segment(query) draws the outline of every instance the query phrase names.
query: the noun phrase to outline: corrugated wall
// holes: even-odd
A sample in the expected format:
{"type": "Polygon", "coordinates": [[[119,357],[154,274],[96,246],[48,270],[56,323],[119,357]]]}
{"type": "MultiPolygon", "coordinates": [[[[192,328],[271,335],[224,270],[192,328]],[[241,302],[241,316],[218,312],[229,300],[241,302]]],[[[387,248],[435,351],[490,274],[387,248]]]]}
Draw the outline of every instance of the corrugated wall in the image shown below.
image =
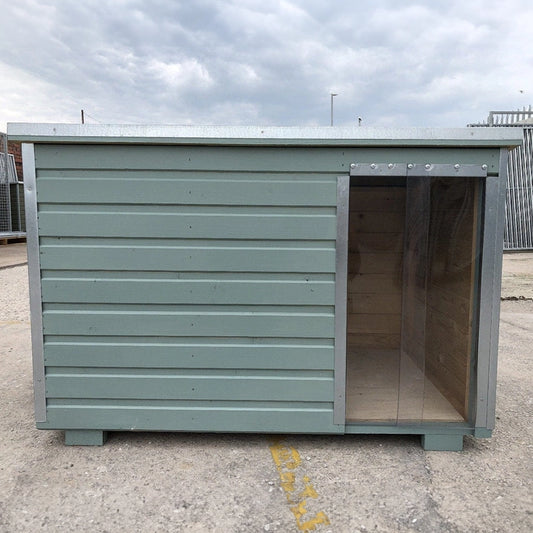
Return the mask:
{"type": "Polygon", "coordinates": [[[277,431],[343,431],[343,426],[333,426],[333,403],[336,194],[335,154],[321,150],[223,147],[35,145],[42,282],[47,421],[38,427],[113,429],[151,429],[277,431]]]}

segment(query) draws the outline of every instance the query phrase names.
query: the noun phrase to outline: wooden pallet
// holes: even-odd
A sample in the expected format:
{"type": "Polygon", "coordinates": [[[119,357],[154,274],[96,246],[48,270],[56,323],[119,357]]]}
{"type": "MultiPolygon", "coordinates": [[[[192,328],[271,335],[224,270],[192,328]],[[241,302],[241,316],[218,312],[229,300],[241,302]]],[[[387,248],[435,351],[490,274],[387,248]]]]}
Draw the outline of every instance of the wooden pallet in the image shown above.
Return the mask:
{"type": "Polygon", "coordinates": [[[15,235],[0,235],[0,245],[4,245],[18,243],[25,243],[26,241],[26,236],[18,234],[13,234],[15,235]]]}

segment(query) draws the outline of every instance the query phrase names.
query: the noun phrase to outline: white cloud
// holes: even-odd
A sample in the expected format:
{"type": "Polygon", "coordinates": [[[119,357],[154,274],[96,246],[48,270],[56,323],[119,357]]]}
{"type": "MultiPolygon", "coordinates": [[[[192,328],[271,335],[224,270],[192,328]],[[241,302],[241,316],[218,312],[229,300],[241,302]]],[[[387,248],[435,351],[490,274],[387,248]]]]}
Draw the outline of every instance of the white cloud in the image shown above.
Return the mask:
{"type": "Polygon", "coordinates": [[[80,115],[76,111],[77,107],[64,92],[58,94],[58,88],[21,69],[15,68],[0,62],[0,79],[2,80],[0,94],[0,108],[2,112],[0,126],[0,131],[6,131],[6,122],[29,121],[27,120],[46,122],[58,121],[71,122],[76,120],[80,115]]]}
{"type": "Polygon", "coordinates": [[[213,81],[206,68],[194,59],[187,59],[181,62],[172,62],[168,63],[157,59],[152,59],[148,62],[147,67],[149,73],[153,74],[155,78],[160,80],[171,89],[193,88],[198,89],[205,89],[213,85],[213,81]]]}

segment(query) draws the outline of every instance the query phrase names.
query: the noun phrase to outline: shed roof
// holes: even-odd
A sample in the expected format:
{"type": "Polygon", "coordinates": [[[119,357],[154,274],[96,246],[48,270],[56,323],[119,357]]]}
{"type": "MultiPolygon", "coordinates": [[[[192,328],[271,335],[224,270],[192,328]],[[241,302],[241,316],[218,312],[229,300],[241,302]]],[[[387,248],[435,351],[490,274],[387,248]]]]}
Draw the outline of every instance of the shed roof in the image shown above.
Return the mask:
{"type": "Polygon", "coordinates": [[[28,123],[8,123],[8,135],[10,140],[40,143],[53,143],[57,142],[76,143],[162,144],[236,145],[293,146],[460,146],[490,146],[513,147],[522,144],[522,131],[514,128],[489,128],[485,127],[453,128],[399,128],[350,126],[346,127],[292,127],[157,125],[122,125],[80,124],[28,123]]]}

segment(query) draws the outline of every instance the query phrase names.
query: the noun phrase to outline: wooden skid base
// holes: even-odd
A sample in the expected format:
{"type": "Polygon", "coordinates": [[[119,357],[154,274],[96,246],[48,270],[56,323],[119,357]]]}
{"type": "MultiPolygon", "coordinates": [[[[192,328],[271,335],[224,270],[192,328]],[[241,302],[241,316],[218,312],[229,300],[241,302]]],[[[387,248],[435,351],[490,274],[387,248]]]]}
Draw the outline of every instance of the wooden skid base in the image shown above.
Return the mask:
{"type": "Polygon", "coordinates": [[[68,445],[91,446],[100,446],[104,445],[107,439],[107,432],[100,430],[65,430],[65,444],[68,445]]]}
{"type": "Polygon", "coordinates": [[[421,440],[423,449],[429,451],[463,451],[463,435],[453,435],[431,434],[423,434],[421,440]]]}
{"type": "MultiPolygon", "coordinates": [[[[463,451],[463,435],[447,434],[424,434],[420,436],[423,449],[427,451],[463,451]]],[[[107,431],[99,430],[65,430],[65,445],[76,446],[100,446],[104,445],[107,439],[107,431]]]]}

